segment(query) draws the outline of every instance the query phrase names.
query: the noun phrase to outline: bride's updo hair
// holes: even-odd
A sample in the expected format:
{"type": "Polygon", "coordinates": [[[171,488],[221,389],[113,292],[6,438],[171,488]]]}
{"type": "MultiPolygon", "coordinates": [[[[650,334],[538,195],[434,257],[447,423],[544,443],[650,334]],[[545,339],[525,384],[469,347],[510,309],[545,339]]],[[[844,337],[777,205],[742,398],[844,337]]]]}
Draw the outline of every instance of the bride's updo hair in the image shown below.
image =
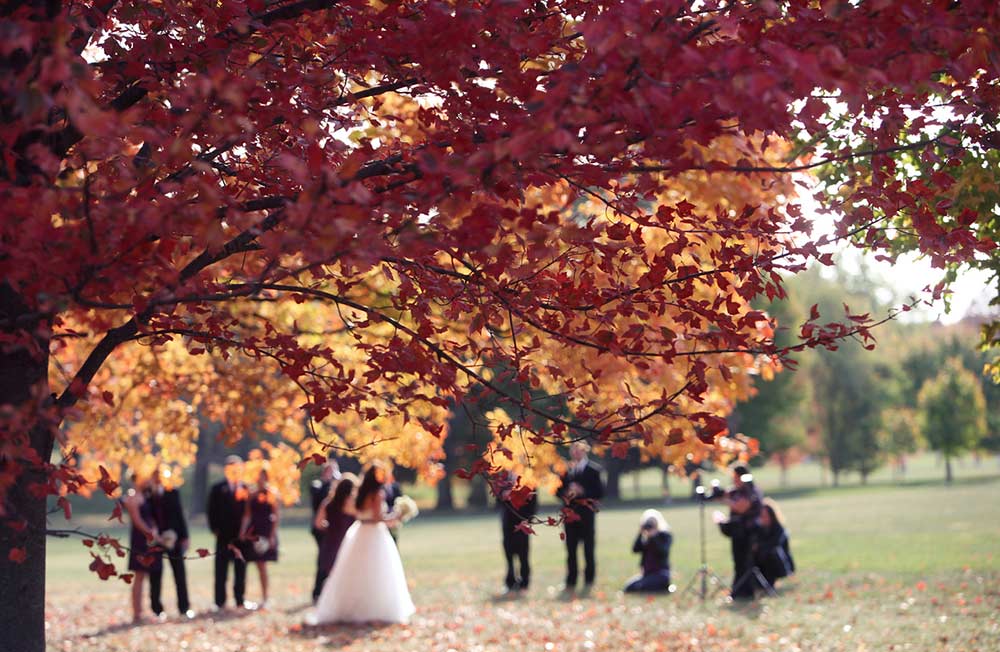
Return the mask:
{"type": "Polygon", "coordinates": [[[386,478],[385,469],[379,463],[373,463],[364,473],[355,501],[355,506],[358,511],[363,510],[366,502],[371,495],[377,493],[382,487],[386,478]]]}

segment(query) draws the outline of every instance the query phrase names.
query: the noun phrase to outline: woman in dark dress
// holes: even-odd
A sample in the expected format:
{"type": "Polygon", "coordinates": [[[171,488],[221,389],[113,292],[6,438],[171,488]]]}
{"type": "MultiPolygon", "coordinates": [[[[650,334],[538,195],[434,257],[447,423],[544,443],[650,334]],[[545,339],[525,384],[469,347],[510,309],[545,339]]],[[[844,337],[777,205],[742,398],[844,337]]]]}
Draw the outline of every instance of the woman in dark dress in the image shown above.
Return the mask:
{"type": "Polygon", "coordinates": [[[255,562],[260,578],[262,594],[261,608],[265,607],[268,600],[269,577],[266,564],[278,560],[278,545],[277,532],[280,519],[277,494],[268,486],[268,472],[263,468],[259,474],[256,488],[250,495],[246,505],[241,535],[243,555],[247,562],[255,562]]]}
{"type": "Polygon", "coordinates": [[[358,480],[355,475],[348,473],[342,476],[340,480],[319,506],[313,526],[323,534],[320,543],[319,563],[320,589],[322,587],[333,566],[345,534],[355,520],[354,503],[358,480]]]}
{"type": "Polygon", "coordinates": [[[763,576],[772,587],[778,579],[792,575],[795,570],[794,562],[791,556],[787,533],[784,527],[781,513],[774,501],[765,498],[753,534],[753,556],[755,565],[759,568],[763,576]]]}
{"type": "Polygon", "coordinates": [[[131,523],[130,532],[128,570],[134,574],[131,586],[133,621],[139,624],[143,619],[143,601],[142,596],[144,580],[151,571],[159,571],[162,566],[162,550],[158,541],[159,531],[154,519],[153,506],[144,493],[148,488],[146,481],[138,481],[136,476],[132,476],[136,486],[128,491],[122,502],[129,515],[131,523]]]}
{"type": "Polygon", "coordinates": [[[625,587],[625,592],[670,592],[670,571],[669,556],[672,538],[669,526],[659,511],[646,509],[640,520],[640,530],[633,546],[633,552],[640,553],[642,573],[628,581],[625,587]]]}

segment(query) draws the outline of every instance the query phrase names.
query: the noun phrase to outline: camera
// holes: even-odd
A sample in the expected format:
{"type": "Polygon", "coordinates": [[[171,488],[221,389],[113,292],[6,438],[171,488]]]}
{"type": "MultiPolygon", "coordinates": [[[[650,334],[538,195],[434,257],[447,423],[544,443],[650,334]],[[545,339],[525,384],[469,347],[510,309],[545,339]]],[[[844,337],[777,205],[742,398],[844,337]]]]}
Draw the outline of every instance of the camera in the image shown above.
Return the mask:
{"type": "Polygon", "coordinates": [[[720,483],[717,479],[712,481],[709,489],[702,485],[696,487],[695,492],[699,500],[704,501],[708,501],[721,499],[726,495],[726,491],[720,486],[720,483]]]}

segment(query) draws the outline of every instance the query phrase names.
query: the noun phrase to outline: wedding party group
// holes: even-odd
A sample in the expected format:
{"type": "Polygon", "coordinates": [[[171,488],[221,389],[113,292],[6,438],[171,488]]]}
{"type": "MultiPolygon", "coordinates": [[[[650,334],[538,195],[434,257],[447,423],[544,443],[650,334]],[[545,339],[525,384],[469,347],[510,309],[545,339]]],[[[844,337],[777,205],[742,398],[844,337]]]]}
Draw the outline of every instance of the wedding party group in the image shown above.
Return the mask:
{"type": "MultiPolygon", "coordinates": [[[[313,515],[311,529],[318,551],[312,594],[313,607],[306,616],[306,624],[383,622],[406,623],[415,610],[396,543],[399,527],[418,513],[411,498],[402,495],[389,467],[375,462],[358,475],[340,472],[335,460],[328,461],[310,489],[313,515]]],[[[278,560],[279,503],[276,492],[268,483],[267,467],[261,468],[253,485],[243,482],[243,460],[236,455],[225,459],[224,479],[210,488],[207,507],[208,526],[216,540],[214,560],[214,602],[217,610],[226,608],[229,568],[233,569],[232,595],[237,608],[254,609],[268,605],[268,563],[278,560]],[[259,571],[262,598],[259,604],[246,600],[246,568],[251,561],[259,571]]],[[[774,582],[795,572],[782,515],[776,504],[762,495],[745,465],[733,466],[733,487],[724,491],[716,486],[711,494],[699,493],[702,500],[727,500],[730,514],[717,511],[713,517],[723,535],[730,537],[734,571],[731,592],[732,599],[754,598],[758,591],[773,592],[774,582]]],[[[162,616],[161,586],[164,562],[172,565],[180,613],[189,618],[194,617],[187,590],[184,560],[190,541],[177,490],[165,488],[156,473],[146,480],[137,479],[123,501],[132,521],[129,568],[133,572],[132,603],[134,621],[143,620],[142,588],[148,575],[152,612],[162,616]]],[[[583,551],[583,591],[588,593],[596,580],[596,521],[605,490],[602,468],[589,458],[590,447],[582,441],[570,445],[570,458],[556,495],[560,500],[566,556],[565,593],[575,593],[580,579],[578,552],[583,551]]],[[[506,560],[505,593],[514,594],[527,590],[531,580],[529,525],[537,521],[538,498],[536,492],[515,499],[516,476],[511,475],[497,490],[501,516],[503,550],[506,560]]],[[[672,592],[670,554],[673,537],[670,526],[658,510],[643,511],[632,550],[640,556],[640,572],[622,587],[627,594],[672,592]]]]}
{"type": "MultiPolygon", "coordinates": [[[[392,531],[418,514],[415,502],[402,495],[386,467],[374,463],[359,476],[337,472],[335,462],[324,466],[322,481],[313,489],[315,518],[312,530],[319,546],[314,596],[315,608],[308,618],[311,623],[348,622],[404,622],[415,612],[392,531]],[[385,590],[366,591],[373,585],[385,590]]],[[[214,602],[216,611],[226,608],[229,569],[233,569],[232,597],[237,608],[254,610],[268,606],[269,588],[267,564],[278,560],[279,500],[269,483],[266,468],[260,470],[255,485],[243,483],[243,459],[233,454],[225,459],[224,479],[210,488],[206,511],[208,526],[215,538],[214,563],[214,602]],[[246,599],[246,568],[251,561],[259,571],[262,598],[259,604],[246,599]]],[[[143,586],[149,577],[151,612],[161,618],[164,612],[161,596],[163,565],[168,562],[173,570],[179,611],[186,618],[195,618],[188,593],[185,557],[189,547],[188,529],[177,490],[165,487],[156,471],[146,478],[133,476],[133,486],[121,500],[131,519],[128,568],[131,574],[133,622],[143,622],[143,586]]]]}

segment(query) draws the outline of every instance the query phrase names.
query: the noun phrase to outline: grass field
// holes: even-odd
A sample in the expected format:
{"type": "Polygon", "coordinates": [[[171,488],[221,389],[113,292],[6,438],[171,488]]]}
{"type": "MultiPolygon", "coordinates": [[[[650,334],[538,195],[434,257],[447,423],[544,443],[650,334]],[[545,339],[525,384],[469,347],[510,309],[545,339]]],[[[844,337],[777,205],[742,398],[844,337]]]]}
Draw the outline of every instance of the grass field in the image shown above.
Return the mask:
{"type": "MultiPolygon", "coordinates": [[[[275,580],[270,610],[245,614],[202,615],[198,619],[128,627],[128,587],[118,581],[102,582],[86,570],[89,556],[79,541],[57,540],[49,543],[49,649],[82,652],[102,650],[187,650],[261,652],[276,650],[692,650],[915,650],[994,651],[1000,647],[1000,478],[984,471],[948,487],[923,480],[902,486],[884,485],[790,492],[782,500],[800,573],[782,586],[779,595],[748,606],[730,606],[717,596],[702,604],[690,593],[652,599],[621,595],[620,586],[636,571],[637,559],[629,550],[643,505],[604,510],[598,517],[598,583],[591,596],[567,601],[558,594],[565,558],[557,530],[544,528],[532,540],[534,584],[524,597],[509,602],[496,596],[503,573],[497,515],[419,517],[403,530],[400,547],[418,614],[408,626],[306,628],[302,626],[316,550],[304,527],[289,526],[281,531],[281,561],[271,567],[275,580]]],[[[676,582],[682,590],[698,567],[698,509],[685,501],[662,507],[676,534],[672,560],[676,582]]],[[[211,603],[212,561],[205,559],[188,562],[195,609],[206,610],[211,603]]],[[[708,523],[708,557],[711,567],[728,581],[731,571],[726,540],[708,523]]],[[[207,531],[196,531],[193,547],[211,547],[207,531]]],[[[254,570],[249,571],[249,599],[259,594],[254,570]]],[[[167,609],[174,605],[171,580],[164,577],[167,609]]]]}

